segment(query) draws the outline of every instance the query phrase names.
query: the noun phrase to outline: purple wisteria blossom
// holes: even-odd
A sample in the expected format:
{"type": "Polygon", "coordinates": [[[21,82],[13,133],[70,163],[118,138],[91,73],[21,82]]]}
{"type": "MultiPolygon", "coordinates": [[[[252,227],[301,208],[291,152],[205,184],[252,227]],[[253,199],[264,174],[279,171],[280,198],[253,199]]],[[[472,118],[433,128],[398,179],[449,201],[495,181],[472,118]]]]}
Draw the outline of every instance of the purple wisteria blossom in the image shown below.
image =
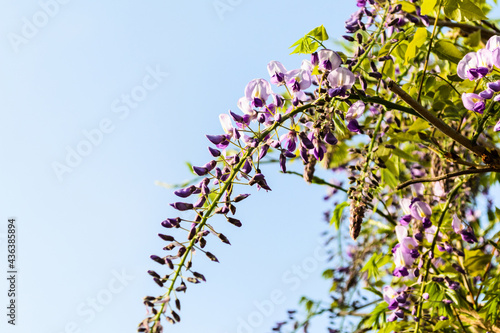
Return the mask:
{"type": "Polygon", "coordinates": [[[493,63],[496,67],[500,67],[500,36],[492,36],[488,41],[485,48],[491,52],[492,53],[492,57],[493,63]]]}
{"type": "Polygon", "coordinates": [[[286,73],[285,77],[286,83],[290,90],[295,93],[308,88],[311,86],[311,77],[308,71],[303,69],[295,69],[286,73]]]}
{"type": "Polygon", "coordinates": [[[262,107],[265,105],[268,98],[272,93],[270,83],[263,79],[254,79],[248,83],[245,89],[245,96],[246,100],[250,102],[253,107],[262,107]]]}
{"type": "Polygon", "coordinates": [[[462,101],[465,108],[471,111],[474,111],[479,113],[482,114],[485,108],[485,104],[484,99],[480,96],[474,93],[463,93],[462,96],[462,101]]]}
{"type": "Polygon", "coordinates": [[[476,52],[471,52],[465,55],[463,59],[461,60],[457,66],[457,73],[459,77],[463,79],[476,80],[481,78],[487,75],[492,69],[494,64],[493,61],[493,56],[491,51],[487,49],[482,49],[476,52]]]}
{"type": "Polygon", "coordinates": [[[267,66],[268,72],[271,78],[270,81],[271,83],[279,86],[280,85],[284,84],[285,80],[285,75],[287,71],[283,65],[278,61],[270,61],[267,66]]]}
{"type": "Polygon", "coordinates": [[[339,67],[330,72],[327,79],[330,84],[331,88],[328,92],[331,97],[342,95],[344,95],[346,91],[352,87],[355,82],[355,77],[353,73],[349,70],[345,68],[339,67]]]}
{"type": "Polygon", "coordinates": [[[364,113],[365,109],[365,104],[361,101],[357,101],[351,105],[348,110],[345,116],[345,120],[347,121],[351,121],[352,120],[357,119],[364,113]]]}
{"type": "Polygon", "coordinates": [[[330,71],[339,68],[341,63],[342,63],[341,57],[335,52],[331,50],[327,49],[324,49],[317,52],[317,63],[313,63],[313,65],[318,65],[318,69],[325,71],[330,71]]]}

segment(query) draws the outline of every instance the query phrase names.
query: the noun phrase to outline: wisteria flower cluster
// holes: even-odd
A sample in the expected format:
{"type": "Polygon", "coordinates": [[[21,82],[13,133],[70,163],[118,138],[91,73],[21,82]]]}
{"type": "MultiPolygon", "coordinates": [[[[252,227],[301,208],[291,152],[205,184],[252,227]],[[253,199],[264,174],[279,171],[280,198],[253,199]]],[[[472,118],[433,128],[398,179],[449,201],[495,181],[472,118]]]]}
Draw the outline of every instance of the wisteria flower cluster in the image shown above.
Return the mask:
{"type": "MultiPolygon", "coordinates": [[[[275,59],[267,64],[269,78],[257,78],[247,83],[235,109],[219,115],[220,133],[207,133],[208,146],[206,158],[192,167],[193,181],[173,193],[180,199],[170,204],[173,214],[162,222],[158,236],[166,245],[150,258],[160,266],[147,272],[162,290],[161,296],[145,296],[146,317],[138,326],[138,332],[164,332],[166,323],[180,323],[181,295],[192,285],[206,282],[205,275],[195,269],[199,254],[214,262],[219,262],[210,245],[214,240],[230,245],[228,237],[218,231],[222,222],[241,228],[245,222],[237,213],[237,205],[251,203],[249,186],[254,186],[263,195],[272,196],[273,177],[261,169],[264,163],[274,165],[283,173],[302,176],[306,182],[327,187],[325,202],[333,207],[324,214],[328,223],[325,246],[331,256],[322,275],[331,283],[326,300],[300,299],[305,309],[288,311],[285,320],[278,321],[273,332],[305,331],[318,316],[328,316],[328,332],[500,332],[500,266],[498,255],[500,209],[495,207],[491,188],[500,178],[499,116],[500,86],[500,29],[485,17],[491,7],[480,1],[464,0],[356,1],[357,9],[345,23],[345,48],[340,50],[327,43],[329,38],[323,25],[313,29],[293,45],[295,53],[303,54],[303,61],[291,70],[275,59]]],[[[287,205],[276,203],[273,209],[281,209],[287,205]]]]}

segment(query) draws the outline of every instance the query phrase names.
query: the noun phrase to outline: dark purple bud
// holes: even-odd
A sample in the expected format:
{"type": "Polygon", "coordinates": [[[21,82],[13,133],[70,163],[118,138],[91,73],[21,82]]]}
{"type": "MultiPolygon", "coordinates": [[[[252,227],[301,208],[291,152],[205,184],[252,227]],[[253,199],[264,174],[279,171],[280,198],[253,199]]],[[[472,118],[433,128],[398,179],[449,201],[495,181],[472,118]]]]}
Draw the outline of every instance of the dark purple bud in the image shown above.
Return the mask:
{"type": "Polygon", "coordinates": [[[474,233],[473,229],[469,226],[468,228],[461,231],[460,232],[462,239],[470,244],[477,243],[478,241],[474,233]]]}
{"type": "Polygon", "coordinates": [[[356,119],[352,119],[351,122],[350,120],[347,126],[347,129],[352,132],[359,133],[361,130],[361,128],[359,124],[356,119]]]}
{"type": "Polygon", "coordinates": [[[238,154],[234,155],[230,158],[228,160],[229,164],[234,165],[238,164],[240,162],[240,158],[238,154]]]}
{"type": "Polygon", "coordinates": [[[388,26],[393,26],[399,24],[399,20],[401,19],[398,18],[396,18],[392,20],[388,23],[388,26]]]}
{"type": "Polygon", "coordinates": [[[190,186],[182,189],[181,189],[174,191],[174,194],[180,197],[185,198],[191,195],[196,189],[197,188],[193,185],[190,186]]]}
{"type": "Polygon", "coordinates": [[[271,190],[268,185],[263,174],[259,173],[258,173],[249,181],[249,185],[253,185],[256,184],[262,188],[268,191],[271,190]]]}
{"type": "Polygon", "coordinates": [[[494,81],[496,82],[491,82],[487,83],[487,87],[495,92],[499,92],[500,90],[500,81],[494,81]]]}
{"type": "Polygon", "coordinates": [[[214,160],[213,160],[209,162],[204,165],[203,167],[207,169],[209,172],[214,169],[217,164],[218,163],[214,160]]]}
{"type": "Polygon", "coordinates": [[[315,52],[311,54],[311,62],[313,66],[317,66],[319,62],[319,58],[317,52],[315,52]]]}
{"type": "Polygon", "coordinates": [[[411,257],[415,259],[419,257],[420,255],[417,249],[411,249],[410,252],[411,257]]]}
{"type": "Polygon", "coordinates": [[[216,214],[221,214],[225,215],[225,214],[229,213],[229,208],[226,206],[221,206],[223,207],[219,207],[213,212],[216,214]]]}
{"type": "Polygon", "coordinates": [[[179,250],[177,255],[178,257],[182,257],[186,252],[187,251],[186,247],[182,246],[179,250]]]}
{"type": "Polygon", "coordinates": [[[174,237],[170,236],[171,235],[158,234],[158,236],[162,239],[166,241],[173,241],[175,240],[174,237]]]}
{"type": "Polygon", "coordinates": [[[452,265],[455,270],[463,274],[467,274],[466,273],[463,268],[458,265],[459,264],[453,263],[452,265]]]}
{"type": "Polygon", "coordinates": [[[371,72],[367,74],[369,75],[369,76],[374,78],[378,80],[380,80],[382,78],[382,74],[379,72],[371,72]]]}
{"type": "Polygon", "coordinates": [[[313,149],[314,147],[313,143],[309,140],[307,136],[304,132],[300,132],[299,135],[300,141],[303,146],[308,149],[313,149]]]}
{"type": "Polygon", "coordinates": [[[166,264],[165,263],[165,259],[160,257],[156,255],[151,255],[150,258],[156,262],[162,265],[166,264]]]}
{"type": "Polygon", "coordinates": [[[286,158],[282,152],[279,157],[279,164],[281,169],[283,173],[286,173],[286,158]]]}
{"type": "Polygon", "coordinates": [[[359,44],[362,44],[363,42],[363,38],[361,34],[362,33],[357,33],[356,35],[356,39],[359,44]]]}
{"type": "Polygon", "coordinates": [[[178,226],[180,222],[180,218],[169,218],[161,222],[161,225],[166,228],[170,228],[178,226]]]}
{"type": "MultiPolygon", "coordinates": [[[[161,278],[159,274],[158,275],[155,271],[151,270],[148,270],[148,274],[152,276],[157,278],[161,278]]],[[[151,301],[152,299],[148,299],[151,301]]],[[[154,297],[153,299],[154,300],[154,297]]]]}
{"type": "Polygon", "coordinates": [[[464,257],[465,257],[465,256],[464,252],[455,248],[453,248],[453,252],[459,256],[464,257]]]}
{"type": "Polygon", "coordinates": [[[446,316],[441,316],[440,315],[439,320],[443,321],[448,320],[448,317],[446,316]]]}
{"type": "Polygon", "coordinates": [[[367,83],[364,77],[362,76],[360,76],[359,79],[361,86],[361,87],[364,92],[367,88],[367,83]]]}
{"type": "Polygon", "coordinates": [[[218,236],[218,237],[222,242],[227,244],[230,245],[231,245],[229,241],[226,236],[221,233],[218,236]]]}
{"type": "Polygon", "coordinates": [[[266,144],[262,146],[260,152],[259,151],[259,155],[258,159],[260,160],[264,157],[265,157],[269,148],[269,145],[266,144]]]}
{"type": "Polygon", "coordinates": [[[431,221],[428,217],[424,217],[422,221],[423,223],[423,227],[426,229],[432,226],[432,222],[431,221]]]}
{"type": "Polygon", "coordinates": [[[219,262],[217,258],[211,253],[210,252],[206,252],[207,257],[211,260],[217,262],[219,262]]]}
{"type": "Polygon", "coordinates": [[[355,39],[353,37],[346,35],[341,36],[346,40],[350,42],[353,42],[355,39]]]}
{"type": "Polygon", "coordinates": [[[199,175],[197,176],[202,176],[207,174],[208,173],[208,169],[204,167],[193,166],[192,168],[195,174],[199,175]]]}
{"type": "Polygon", "coordinates": [[[391,12],[391,14],[397,13],[398,12],[402,9],[402,5],[401,4],[397,4],[391,12]]]}
{"type": "Polygon", "coordinates": [[[417,232],[419,233],[414,234],[414,237],[417,241],[422,242],[424,237],[423,233],[417,232]]]}
{"type": "Polygon", "coordinates": [[[236,140],[240,139],[241,137],[241,135],[237,128],[233,128],[233,135],[236,140]]]}
{"type": "Polygon", "coordinates": [[[324,157],[324,153],[325,153],[322,147],[318,146],[313,149],[313,154],[317,160],[321,161],[324,157]]]}
{"type": "Polygon", "coordinates": [[[489,89],[487,89],[483,91],[478,94],[481,98],[486,99],[491,99],[493,96],[494,92],[493,90],[488,88],[489,89]]]}
{"type": "Polygon", "coordinates": [[[214,144],[217,145],[225,141],[226,139],[227,138],[223,135],[206,135],[207,139],[214,144]]]}
{"type": "Polygon", "coordinates": [[[299,99],[296,97],[295,96],[292,100],[292,105],[294,106],[298,106],[299,102],[299,99]]]}
{"type": "Polygon", "coordinates": [[[416,276],[418,278],[420,274],[420,272],[419,268],[415,268],[414,271],[415,278],[416,276]]]}
{"type": "Polygon", "coordinates": [[[159,279],[155,277],[153,280],[156,282],[154,283],[156,283],[161,287],[163,287],[163,282],[159,279]]]}
{"type": "Polygon", "coordinates": [[[241,227],[242,225],[241,221],[237,219],[229,217],[227,217],[228,222],[236,226],[237,227],[241,227]]]}
{"type": "Polygon", "coordinates": [[[404,313],[400,308],[398,311],[397,309],[394,313],[397,317],[402,318],[404,318],[404,313]]]}
{"type": "Polygon", "coordinates": [[[435,282],[440,283],[444,281],[444,278],[438,277],[432,277],[432,280],[435,282]]]}
{"type": "Polygon", "coordinates": [[[192,207],[199,208],[203,207],[204,203],[205,203],[206,199],[205,195],[201,195],[203,196],[200,196],[196,203],[192,207]]]}
{"type": "Polygon", "coordinates": [[[251,164],[248,159],[247,159],[244,164],[242,168],[241,169],[241,170],[243,173],[248,174],[252,171],[252,167],[251,164]]]}
{"type": "Polygon", "coordinates": [[[325,142],[331,145],[336,145],[338,143],[338,139],[330,132],[328,132],[325,136],[324,138],[325,142]]]}
{"type": "Polygon", "coordinates": [[[189,203],[177,202],[173,203],[171,203],[170,206],[171,206],[175,209],[180,211],[184,211],[189,210],[193,208],[193,205],[189,203]]]}
{"type": "Polygon", "coordinates": [[[244,122],[244,118],[241,116],[231,111],[229,111],[230,115],[233,119],[235,122],[240,123],[244,122]]]}
{"type": "Polygon", "coordinates": [[[203,274],[196,272],[192,272],[194,276],[198,279],[203,281],[206,282],[206,279],[203,274]]]}
{"type": "Polygon", "coordinates": [[[174,269],[174,265],[172,261],[173,260],[171,260],[167,258],[166,261],[167,264],[170,269],[172,270],[174,269]]]}
{"type": "Polygon", "coordinates": [[[214,174],[215,178],[220,179],[221,175],[222,177],[222,173],[220,169],[221,168],[216,167],[215,170],[214,174]]]}
{"type": "Polygon", "coordinates": [[[210,154],[214,157],[218,157],[222,154],[221,153],[219,150],[209,147],[208,147],[210,154]]]}
{"type": "Polygon", "coordinates": [[[285,150],[283,153],[286,158],[295,158],[296,156],[293,152],[285,150]]]}
{"type": "Polygon", "coordinates": [[[251,195],[249,194],[239,194],[241,195],[236,196],[233,200],[235,203],[241,201],[245,199],[249,196],[251,195]]]}

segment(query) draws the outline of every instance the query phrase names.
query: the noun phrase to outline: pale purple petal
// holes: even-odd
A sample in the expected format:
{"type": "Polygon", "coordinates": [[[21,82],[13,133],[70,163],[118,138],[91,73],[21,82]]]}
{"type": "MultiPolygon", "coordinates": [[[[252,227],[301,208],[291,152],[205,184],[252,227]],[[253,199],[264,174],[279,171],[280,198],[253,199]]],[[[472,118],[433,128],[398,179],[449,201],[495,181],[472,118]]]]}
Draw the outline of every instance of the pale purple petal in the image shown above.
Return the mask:
{"type": "Polygon", "coordinates": [[[348,121],[359,118],[364,112],[365,110],[365,105],[362,101],[358,100],[350,106],[345,116],[346,121],[348,121]]]}

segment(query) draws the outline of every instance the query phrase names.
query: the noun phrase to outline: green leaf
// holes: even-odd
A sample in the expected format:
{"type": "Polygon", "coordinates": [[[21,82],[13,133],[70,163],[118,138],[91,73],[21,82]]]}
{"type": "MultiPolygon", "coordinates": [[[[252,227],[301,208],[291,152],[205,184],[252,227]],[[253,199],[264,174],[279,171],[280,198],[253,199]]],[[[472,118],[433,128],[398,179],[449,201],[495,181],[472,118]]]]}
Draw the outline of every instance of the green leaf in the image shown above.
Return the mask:
{"type": "Polygon", "coordinates": [[[422,119],[417,119],[409,128],[407,132],[410,133],[414,134],[419,132],[430,128],[430,127],[429,123],[426,120],[422,119]]]}
{"type": "Polygon", "coordinates": [[[439,0],[423,0],[423,2],[421,8],[421,15],[424,15],[431,14],[438,1],[439,0]]]}
{"type": "Polygon", "coordinates": [[[444,12],[447,18],[460,22],[467,21],[480,20],[487,19],[483,12],[479,7],[469,0],[446,0],[444,4],[444,12]]]}
{"type": "Polygon", "coordinates": [[[307,35],[312,36],[318,40],[323,41],[330,39],[326,31],[326,30],[322,24],[321,26],[317,27],[310,31],[307,35]]]}
{"type": "Polygon", "coordinates": [[[447,40],[439,40],[433,45],[432,52],[436,54],[439,58],[450,61],[454,63],[458,63],[462,59],[464,55],[453,43],[447,40]]]}
{"type": "Polygon", "coordinates": [[[476,30],[475,32],[471,33],[465,41],[466,44],[472,47],[474,47],[478,46],[481,40],[481,30],[476,30]]]}
{"type": "Polygon", "coordinates": [[[427,39],[427,35],[428,33],[426,29],[427,28],[417,28],[417,29],[412,40],[408,46],[406,51],[405,54],[405,65],[416,56],[417,50],[419,48],[424,44],[427,39]]]}
{"type": "Polygon", "coordinates": [[[393,173],[386,169],[382,169],[381,171],[382,175],[382,183],[386,183],[388,185],[393,189],[397,188],[398,182],[393,173]]]}
{"type": "Polygon", "coordinates": [[[342,216],[343,211],[345,207],[349,206],[349,204],[348,202],[344,202],[342,203],[337,205],[334,210],[330,221],[330,225],[335,224],[336,229],[339,229],[340,224],[342,216]]]}
{"type": "Polygon", "coordinates": [[[419,162],[419,159],[416,157],[398,148],[396,148],[392,150],[392,153],[397,156],[406,160],[407,161],[415,162],[419,162]]]}
{"type": "Polygon", "coordinates": [[[312,30],[307,34],[292,45],[291,44],[290,48],[295,47],[291,54],[299,53],[299,54],[303,53],[308,54],[315,52],[319,47],[319,43],[314,40],[324,41],[328,39],[329,37],[323,25],[322,25],[312,30]]]}

